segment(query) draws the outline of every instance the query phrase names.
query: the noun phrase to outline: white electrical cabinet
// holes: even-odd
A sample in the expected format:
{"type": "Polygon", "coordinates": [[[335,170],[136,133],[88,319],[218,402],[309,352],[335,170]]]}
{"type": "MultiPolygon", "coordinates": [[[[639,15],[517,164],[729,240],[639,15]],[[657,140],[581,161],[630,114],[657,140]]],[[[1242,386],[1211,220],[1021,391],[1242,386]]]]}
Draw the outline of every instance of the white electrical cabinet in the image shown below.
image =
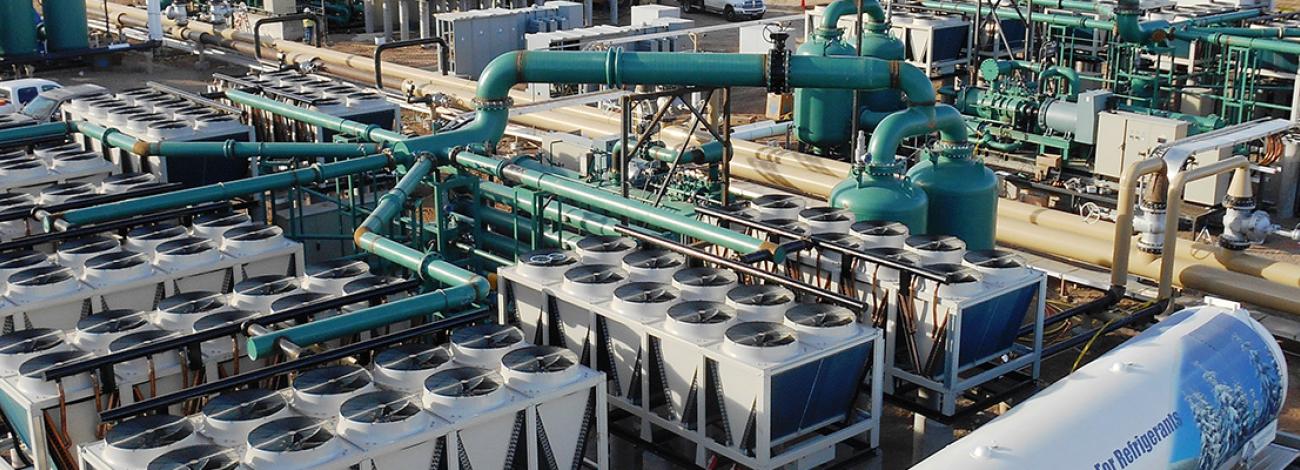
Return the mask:
{"type": "MultiPolygon", "coordinates": [[[[1188,137],[1189,124],[1179,120],[1126,112],[1104,112],[1099,115],[1097,127],[1097,141],[1093,171],[1098,175],[1117,180],[1128,166],[1134,162],[1149,157],[1157,147],[1188,137]]],[[[1226,194],[1232,173],[1225,174],[1192,182],[1186,186],[1184,199],[1189,202],[1206,206],[1212,206],[1220,203],[1226,194]]],[[[1194,156],[1195,164],[1209,164],[1232,156],[1232,149],[1224,149],[1219,151],[1205,152],[1194,156]]]]}

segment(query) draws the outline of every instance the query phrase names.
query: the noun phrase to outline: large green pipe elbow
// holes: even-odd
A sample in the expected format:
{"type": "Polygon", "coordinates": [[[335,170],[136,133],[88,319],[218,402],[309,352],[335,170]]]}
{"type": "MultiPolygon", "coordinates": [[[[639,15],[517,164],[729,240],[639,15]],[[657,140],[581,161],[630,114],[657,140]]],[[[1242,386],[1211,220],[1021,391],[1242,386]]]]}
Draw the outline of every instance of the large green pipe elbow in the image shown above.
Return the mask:
{"type": "Polygon", "coordinates": [[[968,142],[968,131],[964,119],[958,110],[949,105],[939,105],[930,107],[915,107],[894,113],[883,120],[873,133],[867,149],[873,166],[884,167],[894,166],[898,149],[905,138],[928,134],[937,131],[945,142],[956,144],[968,142]]]}
{"type": "Polygon", "coordinates": [[[249,337],[247,341],[248,354],[253,360],[275,353],[278,342],[283,339],[299,346],[307,346],[377,328],[394,323],[468,305],[478,299],[476,286],[459,285],[327,318],[322,318],[306,323],[249,337]]]}
{"type": "Polygon", "coordinates": [[[870,20],[867,25],[868,30],[874,32],[884,32],[888,30],[886,15],[878,0],[835,0],[824,8],[821,24],[817,32],[823,35],[832,37],[840,35],[843,31],[838,25],[840,18],[844,16],[856,15],[858,11],[858,4],[861,3],[861,10],[870,20]]]}
{"type": "Polygon", "coordinates": [[[226,98],[233,102],[258,109],[344,134],[356,136],[372,142],[379,142],[396,143],[405,140],[405,136],[397,132],[387,130],[378,125],[361,123],[302,108],[294,105],[235,90],[229,90],[224,93],[226,98]]]}
{"type": "Polygon", "coordinates": [[[419,184],[434,168],[434,161],[429,158],[418,158],[410,167],[405,175],[397,181],[393,188],[380,197],[375,207],[356,231],[357,236],[367,231],[379,231],[396,217],[400,212],[406,201],[419,184]]]}
{"type": "Polygon", "coordinates": [[[389,157],[382,155],[370,156],[278,173],[132,199],[68,211],[54,216],[69,225],[80,225],[100,222],[208,202],[225,200],[271,190],[276,190],[381,169],[389,165],[389,157]]]}
{"type": "Polygon", "coordinates": [[[1081,87],[1081,80],[1077,71],[1067,67],[1061,66],[1053,66],[1042,69],[1038,77],[1040,83],[1052,77],[1060,77],[1066,80],[1068,91],[1068,99],[1071,101],[1077,101],[1079,92],[1081,87]]]}
{"type": "Polygon", "coordinates": [[[1149,44],[1155,42],[1164,42],[1167,38],[1168,23],[1164,21],[1141,22],[1140,18],[1142,13],[1139,0],[1119,0],[1115,11],[1115,31],[1125,42],[1140,44],[1149,44]]]}

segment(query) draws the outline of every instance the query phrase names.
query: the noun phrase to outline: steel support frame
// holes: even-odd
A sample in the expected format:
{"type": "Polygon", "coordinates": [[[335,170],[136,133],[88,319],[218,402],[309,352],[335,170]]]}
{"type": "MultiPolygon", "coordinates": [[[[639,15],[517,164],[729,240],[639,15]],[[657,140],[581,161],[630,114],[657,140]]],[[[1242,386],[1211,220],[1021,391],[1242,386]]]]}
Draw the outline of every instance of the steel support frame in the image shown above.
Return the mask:
{"type": "Polygon", "coordinates": [[[667,176],[651,202],[655,207],[660,206],[669,186],[679,167],[681,158],[689,147],[697,129],[701,126],[717,141],[723,143],[723,157],[721,163],[721,201],[724,205],[729,203],[730,165],[734,152],[730,139],[732,107],[730,87],[715,88],[693,87],[685,87],[661,91],[626,95],[620,98],[622,112],[619,150],[615,164],[620,194],[626,198],[630,196],[630,182],[627,177],[631,159],[645,149],[651,136],[663,127],[663,119],[672,102],[659,108],[648,122],[643,122],[631,151],[627,150],[630,143],[629,138],[633,132],[632,110],[641,103],[669,97],[681,102],[692,115],[688,136],[677,148],[677,158],[670,165],[667,176]],[[713,121],[704,116],[716,91],[722,97],[720,122],[713,121]],[[690,99],[690,95],[704,93],[704,104],[698,108],[690,99]]]}

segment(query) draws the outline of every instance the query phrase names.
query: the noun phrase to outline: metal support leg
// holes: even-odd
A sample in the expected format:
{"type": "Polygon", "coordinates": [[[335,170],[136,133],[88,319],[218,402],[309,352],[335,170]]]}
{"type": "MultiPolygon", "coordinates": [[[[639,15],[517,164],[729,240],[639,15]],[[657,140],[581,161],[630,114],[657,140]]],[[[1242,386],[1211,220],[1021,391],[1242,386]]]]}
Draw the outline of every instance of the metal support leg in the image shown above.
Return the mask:
{"type": "Polygon", "coordinates": [[[398,28],[400,40],[405,41],[410,39],[410,0],[398,0],[398,18],[399,24],[398,28]]]}
{"type": "Polygon", "coordinates": [[[383,36],[384,40],[391,40],[393,37],[393,14],[397,7],[398,0],[383,0],[383,11],[382,15],[383,27],[383,36]]]}
{"type": "Polygon", "coordinates": [[[425,39],[431,37],[431,15],[429,2],[432,0],[418,0],[419,30],[419,39],[425,39]]]}

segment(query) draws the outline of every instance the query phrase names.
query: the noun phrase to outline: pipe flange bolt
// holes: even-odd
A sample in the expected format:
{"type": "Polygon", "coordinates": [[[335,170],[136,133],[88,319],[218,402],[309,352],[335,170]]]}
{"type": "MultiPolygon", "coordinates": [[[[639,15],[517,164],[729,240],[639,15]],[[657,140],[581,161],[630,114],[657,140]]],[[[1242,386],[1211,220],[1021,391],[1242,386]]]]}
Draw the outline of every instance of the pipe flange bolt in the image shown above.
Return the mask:
{"type": "Polygon", "coordinates": [[[508,97],[497,99],[489,99],[479,98],[475,97],[473,101],[477,109],[484,110],[508,110],[513,104],[513,100],[508,97]]]}

